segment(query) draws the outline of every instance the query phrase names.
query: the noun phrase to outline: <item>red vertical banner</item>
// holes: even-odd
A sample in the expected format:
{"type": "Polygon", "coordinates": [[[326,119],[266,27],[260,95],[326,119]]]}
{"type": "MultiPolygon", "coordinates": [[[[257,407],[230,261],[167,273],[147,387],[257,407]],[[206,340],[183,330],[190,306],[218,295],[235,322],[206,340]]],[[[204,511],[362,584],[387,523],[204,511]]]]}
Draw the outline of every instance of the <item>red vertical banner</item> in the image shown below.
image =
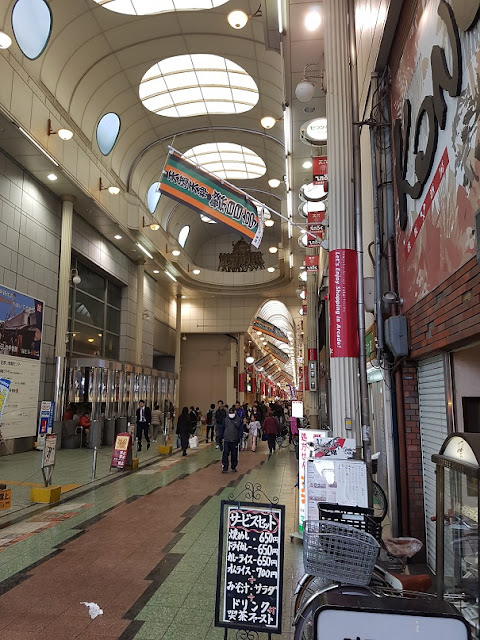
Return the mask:
{"type": "Polygon", "coordinates": [[[315,361],[318,359],[317,354],[318,353],[316,349],[313,349],[309,348],[308,351],[308,361],[315,361]]]}
{"type": "Polygon", "coordinates": [[[307,391],[308,391],[308,365],[305,365],[304,368],[304,390],[307,391]]]}
{"type": "Polygon", "coordinates": [[[265,395],[265,382],[262,381],[260,384],[260,393],[262,396],[265,395]]]}
{"type": "Polygon", "coordinates": [[[349,249],[338,249],[329,251],[329,293],[330,329],[330,357],[358,357],[357,291],[357,255],[355,250],[349,249]]]}
{"type": "Polygon", "coordinates": [[[309,272],[318,272],[319,261],[319,257],[318,255],[315,255],[311,256],[307,256],[305,257],[305,261],[306,271],[309,272]]]}
{"type": "Polygon", "coordinates": [[[298,373],[298,390],[301,392],[305,391],[304,390],[304,370],[303,366],[299,366],[298,373]]]}
{"type": "Polygon", "coordinates": [[[239,392],[245,392],[245,373],[240,373],[239,376],[239,392]]]}
{"type": "Polygon", "coordinates": [[[328,167],[327,156],[312,157],[312,163],[313,185],[328,183],[328,167]]]}

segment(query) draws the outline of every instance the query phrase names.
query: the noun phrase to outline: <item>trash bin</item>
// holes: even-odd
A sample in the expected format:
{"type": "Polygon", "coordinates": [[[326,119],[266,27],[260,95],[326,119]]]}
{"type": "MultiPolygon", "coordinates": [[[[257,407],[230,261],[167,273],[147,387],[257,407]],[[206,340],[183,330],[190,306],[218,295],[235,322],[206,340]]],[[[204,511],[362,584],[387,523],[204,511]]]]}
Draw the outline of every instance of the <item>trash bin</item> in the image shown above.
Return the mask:
{"type": "Polygon", "coordinates": [[[115,427],[116,427],[114,418],[108,418],[104,420],[103,435],[103,443],[107,446],[113,446],[115,439],[115,427]]]}
{"type": "Polygon", "coordinates": [[[115,435],[118,435],[119,433],[123,433],[127,432],[128,421],[126,416],[124,416],[116,418],[115,423],[115,435]]]}
{"type": "Polygon", "coordinates": [[[93,450],[96,446],[98,450],[101,446],[102,440],[103,420],[93,420],[90,425],[88,437],[88,448],[93,450]]]}

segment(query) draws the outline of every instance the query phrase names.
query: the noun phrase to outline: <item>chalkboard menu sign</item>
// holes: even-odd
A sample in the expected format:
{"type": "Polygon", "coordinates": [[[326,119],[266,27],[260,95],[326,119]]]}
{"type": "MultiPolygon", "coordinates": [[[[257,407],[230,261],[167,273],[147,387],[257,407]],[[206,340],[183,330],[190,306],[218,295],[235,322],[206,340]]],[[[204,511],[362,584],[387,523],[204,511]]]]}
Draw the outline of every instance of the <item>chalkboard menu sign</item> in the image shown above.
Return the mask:
{"type": "Polygon", "coordinates": [[[219,551],[215,621],[216,626],[250,630],[266,633],[281,633],[283,569],[284,521],[284,506],[254,503],[222,501],[220,528],[219,551]]]}

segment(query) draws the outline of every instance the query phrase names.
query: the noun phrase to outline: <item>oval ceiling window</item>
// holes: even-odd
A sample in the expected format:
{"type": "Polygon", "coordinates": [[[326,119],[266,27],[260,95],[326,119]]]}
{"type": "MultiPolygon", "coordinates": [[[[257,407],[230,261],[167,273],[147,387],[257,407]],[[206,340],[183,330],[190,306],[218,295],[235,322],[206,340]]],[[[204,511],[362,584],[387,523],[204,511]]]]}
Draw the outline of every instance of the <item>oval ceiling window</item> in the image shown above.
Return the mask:
{"type": "Polygon", "coordinates": [[[112,150],[117,140],[121,124],[120,117],[115,113],[111,112],[104,115],[102,117],[99,121],[97,127],[96,135],[98,147],[103,155],[108,155],[112,150]]]}
{"type": "Polygon", "coordinates": [[[31,60],[38,58],[43,52],[47,44],[50,37],[52,26],[52,15],[49,7],[45,0],[17,0],[12,11],[12,27],[15,38],[19,47],[24,55],[31,60]]]}
{"type": "Polygon", "coordinates": [[[229,0],[132,0],[94,0],[104,8],[119,13],[129,15],[150,15],[168,12],[210,9],[224,4],[229,0]]]}
{"type": "Polygon", "coordinates": [[[266,166],[263,160],[254,152],[247,148],[237,144],[231,143],[208,143],[196,146],[187,151],[184,156],[219,177],[225,179],[252,179],[260,177],[266,173],[266,166]]]}
{"type": "Polygon", "coordinates": [[[190,227],[187,225],[180,230],[178,237],[178,241],[181,247],[184,248],[190,231],[190,227]]]}
{"type": "Polygon", "coordinates": [[[158,204],[161,194],[159,190],[160,182],[154,182],[149,188],[147,192],[146,203],[147,203],[147,207],[151,214],[154,213],[158,204]]]}
{"type": "Polygon", "coordinates": [[[193,54],[177,56],[165,59],[155,64],[144,74],[139,87],[139,96],[144,106],[149,110],[160,115],[173,118],[213,114],[231,114],[242,113],[253,108],[259,100],[258,88],[253,78],[239,65],[223,57],[210,54],[193,54]]]}

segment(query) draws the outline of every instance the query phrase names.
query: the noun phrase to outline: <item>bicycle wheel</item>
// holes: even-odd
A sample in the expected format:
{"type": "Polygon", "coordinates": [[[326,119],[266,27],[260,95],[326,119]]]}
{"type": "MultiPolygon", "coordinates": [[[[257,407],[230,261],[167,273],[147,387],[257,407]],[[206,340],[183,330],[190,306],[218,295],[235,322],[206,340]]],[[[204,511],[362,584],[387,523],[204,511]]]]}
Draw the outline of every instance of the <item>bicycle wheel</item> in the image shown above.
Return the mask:
{"type": "Polygon", "coordinates": [[[294,616],[301,609],[312,596],[322,591],[332,583],[329,580],[309,574],[304,574],[297,584],[294,595],[294,616]]]}
{"type": "Polygon", "coordinates": [[[373,505],[374,513],[373,515],[376,521],[382,522],[386,515],[388,510],[388,501],[385,493],[382,488],[376,481],[372,480],[372,489],[373,505]]]}

